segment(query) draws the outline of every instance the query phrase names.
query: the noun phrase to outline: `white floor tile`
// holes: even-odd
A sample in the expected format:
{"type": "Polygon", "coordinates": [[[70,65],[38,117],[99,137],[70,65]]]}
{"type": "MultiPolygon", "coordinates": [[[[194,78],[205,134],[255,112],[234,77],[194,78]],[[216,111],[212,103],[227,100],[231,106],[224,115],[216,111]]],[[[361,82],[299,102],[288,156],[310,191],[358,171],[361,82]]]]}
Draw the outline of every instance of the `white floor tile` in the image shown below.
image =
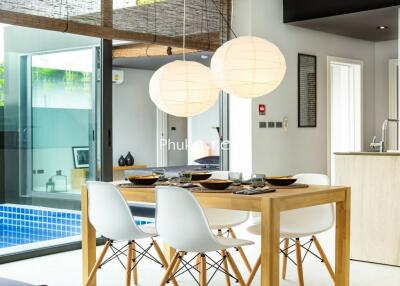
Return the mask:
{"type": "MultiPolygon", "coordinates": [[[[19,280],[36,284],[46,284],[50,286],[77,286],[81,285],[81,251],[79,250],[16,262],[0,265],[0,276],[19,280]]],[[[395,286],[400,285],[400,268],[351,261],[351,286],[395,286]]],[[[323,264],[314,257],[308,256],[304,264],[305,285],[310,286],[314,286],[333,285],[327,272],[323,264]]],[[[98,286],[115,286],[124,285],[124,270],[118,262],[114,261],[98,271],[98,286]]],[[[149,261],[144,261],[139,267],[139,285],[147,286],[157,286],[163,274],[164,270],[157,265],[149,261]]],[[[246,231],[244,226],[237,229],[237,236],[256,241],[256,246],[246,247],[244,250],[253,264],[259,255],[259,237],[250,235],[246,231]]],[[[318,236],[326,252],[333,266],[334,264],[334,242],[333,231],[318,236]]],[[[289,262],[288,266],[287,281],[281,281],[281,286],[288,286],[297,285],[296,267],[289,262]]],[[[189,275],[180,277],[178,281],[181,286],[191,286],[196,285],[189,275]]],[[[248,273],[237,253],[233,253],[239,266],[240,270],[244,273],[243,277],[248,278],[248,273]]],[[[218,274],[210,285],[225,285],[224,275],[218,274]]],[[[260,274],[258,273],[252,285],[259,285],[260,274]]]]}

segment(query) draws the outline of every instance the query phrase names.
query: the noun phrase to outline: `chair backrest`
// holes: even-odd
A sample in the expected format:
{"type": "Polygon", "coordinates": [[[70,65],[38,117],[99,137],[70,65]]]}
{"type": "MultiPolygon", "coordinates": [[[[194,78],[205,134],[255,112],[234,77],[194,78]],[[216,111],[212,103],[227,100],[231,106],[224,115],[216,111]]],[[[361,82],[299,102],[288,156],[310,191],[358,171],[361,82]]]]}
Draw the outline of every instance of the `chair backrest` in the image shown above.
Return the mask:
{"type": "MultiPolygon", "coordinates": [[[[296,229],[302,229],[306,232],[319,232],[324,231],[329,229],[333,226],[335,217],[334,212],[334,208],[333,204],[325,204],[316,206],[293,210],[287,211],[281,213],[281,224],[285,224],[286,228],[294,225],[296,229]]],[[[330,185],[330,181],[328,176],[323,174],[310,174],[300,174],[293,176],[297,179],[297,183],[312,185],[330,185]]]]}
{"type": "MultiPolygon", "coordinates": [[[[210,225],[211,226],[238,225],[247,221],[249,217],[249,212],[245,211],[239,211],[222,209],[212,208],[203,209],[210,225]]],[[[210,179],[225,179],[223,180],[229,179],[229,171],[213,171],[210,179]]]]}
{"type": "Polygon", "coordinates": [[[113,240],[132,240],[143,237],[145,235],[136,225],[127,202],[117,188],[112,183],[98,182],[87,182],[88,192],[88,215],[90,221],[98,233],[107,238],[113,240]]]}
{"type": "Polygon", "coordinates": [[[214,249],[216,242],[208,224],[207,219],[201,207],[192,193],[182,188],[166,186],[158,186],[156,189],[156,224],[157,232],[168,245],[181,251],[196,252],[202,252],[210,249],[214,249]]]}

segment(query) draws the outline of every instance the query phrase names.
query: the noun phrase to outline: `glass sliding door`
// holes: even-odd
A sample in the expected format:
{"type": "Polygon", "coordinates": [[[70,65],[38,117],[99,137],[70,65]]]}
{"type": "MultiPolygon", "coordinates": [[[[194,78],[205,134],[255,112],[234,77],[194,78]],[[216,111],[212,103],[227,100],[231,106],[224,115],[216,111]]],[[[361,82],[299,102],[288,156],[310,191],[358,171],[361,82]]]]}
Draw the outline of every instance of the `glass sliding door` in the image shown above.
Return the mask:
{"type": "Polygon", "coordinates": [[[26,166],[32,167],[31,174],[32,188],[32,196],[58,197],[72,194],[79,195],[81,185],[88,179],[95,179],[93,172],[95,164],[95,147],[93,137],[95,122],[93,122],[93,98],[96,92],[95,77],[96,48],[88,48],[69,51],[54,52],[34,55],[30,56],[30,60],[31,96],[30,108],[31,118],[31,163],[26,166]]]}
{"type": "Polygon", "coordinates": [[[80,213],[80,187],[85,181],[98,179],[97,170],[101,170],[101,153],[97,146],[101,131],[98,127],[101,114],[97,110],[101,101],[100,54],[100,39],[62,33],[11,26],[0,26],[4,39],[0,38],[0,105],[0,194],[0,262],[7,261],[9,255],[30,256],[32,251],[40,254],[42,250],[51,251],[73,247],[79,247],[81,218],[80,213]]]}

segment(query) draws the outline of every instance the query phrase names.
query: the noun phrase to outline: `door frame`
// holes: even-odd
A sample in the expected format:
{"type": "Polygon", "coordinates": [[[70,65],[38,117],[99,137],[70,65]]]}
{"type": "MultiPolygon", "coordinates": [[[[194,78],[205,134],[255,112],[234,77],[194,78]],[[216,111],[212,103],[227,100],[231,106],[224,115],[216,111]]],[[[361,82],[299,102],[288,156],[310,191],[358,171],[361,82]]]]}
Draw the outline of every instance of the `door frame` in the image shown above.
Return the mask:
{"type": "MultiPolygon", "coordinates": [[[[399,72],[398,74],[399,60],[397,59],[389,59],[388,64],[388,84],[389,96],[388,101],[389,105],[388,110],[389,110],[389,114],[388,118],[398,119],[399,115],[399,102],[398,98],[399,84],[399,72]]],[[[395,134],[395,136],[389,136],[389,146],[395,146],[395,150],[399,148],[399,141],[400,128],[399,124],[389,126],[389,134],[395,134]]]]}
{"type": "Polygon", "coordinates": [[[332,179],[331,160],[331,124],[332,106],[331,83],[331,68],[330,70],[331,63],[337,62],[346,64],[355,65],[360,65],[360,94],[361,92],[360,99],[360,116],[361,130],[360,134],[361,138],[361,149],[363,149],[364,121],[364,108],[363,110],[364,104],[364,61],[356,59],[345,58],[332,56],[327,56],[327,64],[326,68],[327,72],[327,84],[326,88],[327,94],[327,172],[328,176],[332,179]]]}

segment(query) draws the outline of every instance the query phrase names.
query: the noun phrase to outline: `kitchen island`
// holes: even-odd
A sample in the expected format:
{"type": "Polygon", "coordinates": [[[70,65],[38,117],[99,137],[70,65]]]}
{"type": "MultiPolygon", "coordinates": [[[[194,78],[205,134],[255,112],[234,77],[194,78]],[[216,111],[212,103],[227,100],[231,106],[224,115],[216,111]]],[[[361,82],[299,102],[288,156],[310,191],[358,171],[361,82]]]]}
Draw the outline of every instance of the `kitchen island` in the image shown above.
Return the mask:
{"type": "Polygon", "coordinates": [[[351,259],[393,265],[400,266],[400,153],[396,152],[386,152],[382,153],[374,152],[347,152],[345,153],[335,153],[335,185],[342,185],[351,186],[352,192],[351,241],[351,259]]]}

